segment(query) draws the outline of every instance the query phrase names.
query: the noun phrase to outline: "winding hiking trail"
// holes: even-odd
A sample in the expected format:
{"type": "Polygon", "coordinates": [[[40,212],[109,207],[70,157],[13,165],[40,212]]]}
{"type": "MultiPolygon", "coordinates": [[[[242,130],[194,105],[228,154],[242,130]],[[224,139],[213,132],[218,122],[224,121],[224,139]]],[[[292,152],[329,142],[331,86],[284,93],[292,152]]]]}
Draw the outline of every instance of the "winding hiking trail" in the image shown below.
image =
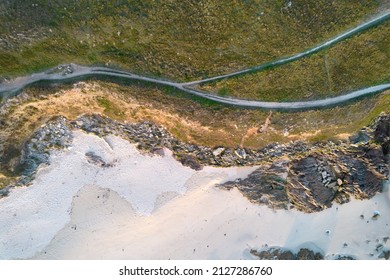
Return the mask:
{"type": "Polygon", "coordinates": [[[239,76],[264,70],[286,64],[328,48],[339,42],[380,24],[390,19],[390,10],[362,24],[303,52],[294,55],[228,74],[212,77],[206,79],[182,83],[138,75],[130,72],[112,69],[107,67],[94,67],[82,66],[74,64],[65,65],[61,65],[48,71],[33,74],[29,76],[22,77],[0,84],[0,97],[6,98],[16,95],[26,87],[32,85],[42,82],[57,83],[70,82],[90,78],[118,78],[126,80],[130,80],[146,82],[162,86],[166,86],[206,99],[223,104],[242,107],[281,110],[298,110],[309,109],[333,106],[357,99],[364,96],[385,91],[390,89],[390,82],[361,89],[335,97],[318,100],[308,101],[286,102],[273,102],[254,100],[249,100],[230,97],[224,97],[192,88],[191,86],[239,76]]]}

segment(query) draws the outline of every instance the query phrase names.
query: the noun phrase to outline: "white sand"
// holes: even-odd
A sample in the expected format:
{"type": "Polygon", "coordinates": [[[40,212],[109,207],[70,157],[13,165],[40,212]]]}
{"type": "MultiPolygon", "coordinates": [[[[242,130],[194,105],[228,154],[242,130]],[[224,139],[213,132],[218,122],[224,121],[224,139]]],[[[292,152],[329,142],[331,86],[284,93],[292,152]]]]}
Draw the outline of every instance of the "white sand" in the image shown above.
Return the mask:
{"type": "Polygon", "coordinates": [[[165,157],[143,156],[129,143],[117,137],[109,137],[106,142],[100,138],[76,131],[72,150],[54,153],[51,166],[41,169],[31,187],[14,190],[7,198],[0,200],[0,258],[103,259],[234,259],[251,258],[248,250],[266,245],[287,247],[295,251],[301,247],[316,248],[331,258],[338,254],[352,255],[361,259],[375,258],[380,254],[375,249],[380,244],[389,249],[390,239],[386,245],[382,238],[390,235],[390,197],[387,191],[367,201],[356,201],[313,214],[306,214],[295,211],[274,211],[264,206],[253,205],[235,189],[228,191],[213,188],[215,183],[247,176],[254,168],[215,168],[207,167],[198,172],[182,166],[173,159],[168,150],[165,157]],[[110,162],[114,162],[115,167],[103,168],[89,164],[84,156],[90,150],[110,162]],[[372,212],[378,209],[382,215],[378,220],[371,220],[372,212]],[[360,219],[362,213],[366,218],[360,219]],[[324,232],[331,231],[329,235],[324,232]]]}
{"type": "Polygon", "coordinates": [[[111,190],[130,205],[137,215],[150,215],[155,207],[159,207],[171,196],[184,194],[188,188],[195,187],[194,178],[201,177],[205,187],[224,181],[246,176],[255,168],[234,168],[220,169],[208,167],[199,172],[183,166],[172,157],[170,150],[165,150],[165,156],[147,156],[140,154],[136,148],[121,138],[112,136],[104,139],[81,132],[75,132],[75,138],[71,149],[67,151],[56,151],[51,156],[51,165],[45,168],[41,168],[31,186],[13,190],[9,197],[0,200],[0,258],[4,259],[23,258],[29,258],[47,246],[53,238],[70,220],[73,198],[80,190],[92,185],[111,190]],[[114,167],[104,168],[89,163],[85,156],[86,152],[92,152],[102,158],[107,162],[113,163],[114,167]]]}

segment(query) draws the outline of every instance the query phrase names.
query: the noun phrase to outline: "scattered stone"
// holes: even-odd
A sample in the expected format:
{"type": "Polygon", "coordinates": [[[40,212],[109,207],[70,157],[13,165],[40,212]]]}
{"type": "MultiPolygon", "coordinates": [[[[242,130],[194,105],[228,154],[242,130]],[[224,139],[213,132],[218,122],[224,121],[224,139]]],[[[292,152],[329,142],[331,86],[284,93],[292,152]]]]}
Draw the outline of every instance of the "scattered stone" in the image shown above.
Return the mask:
{"type": "Polygon", "coordinates": [[[355,260],[357,259],[353,256],[347,255],[337,255],[335,258],[335,260],[355,260]]]}
{"type": "Polygon", "coordinates": [[[247,154],[244,149],[238,149],[233,152],[241,159],[245,159],[247,158],[247,154]]]}
{"type": "Polygon", "coordinates": [[[373,220],[377,220],[381,215],[379,211],[374,211],[373,214],[372,218],[373,220]]]}
{"type": "Polygon", "coordinates": [[[165,155],[165,152],[163,148],[155,148],[152,150],[152,154],[153,153],[162,157],[166,156],[165,155]]]}
{"type": "Polygon", "coordinates": [[[379,254],[378,258],[388,260],[390,259],[390,250],[385,250],[387,251],[382,251],[380,255],[379,254]]]}
{"type": "Polygon", "coordinates": [[[306,248],[302,248],[297,252],[299,253],[294,253],[290,250],[282,248],[277,247],[273,247],[268,249],[267,249],[260,251],[258,251],[253,249],[249,252],[253,255],[257,257],[261,260],[322,260],[325,258],[324,257],[321,253],[312,251],[312,250],[306,248]]]}
{"type": "Polygon", "coordinates": [[[297,254],[296,260],[323,260],[324,258],[324,257],[321,253],[317,252],[315,252],[306,248],[301,248],[297,254]]]}
{"type": "Polygon", "coordinates": [[[216,156],[216,157],[221,155],[225,150],[225,148],[221,147],[218,148],[213,151],[213,155],[216,156]]]}
{"type": "Polygon", "coordinates": [[[183,154],[179,156],[179,157],[180,162],[185,166],[187,166],[193,169],[198,171],[202,169],[203,168],[198,162],[195,157],[185,154],[183,154]]]}
{"type": "Polygon", "coordinates": [[[87,161],[91,164],[96,165],[100,167],[106,168],[107,167],[112,167],[113,165],[112,163],[108,163],[104,161],[101,157],[97,155],[92,152],[87,152],[85,155],[87,159],[87,161]]]}
{"type": "Polygon", "coordinates": [[[285,250],[278,248],[273,248],[259,252],[253,249],[249,252],[253,255],[257,257],[261,260],[294,260],[296,259],[296,255],[290,251],[289,250],[285,250]]]}
{"type": "Polygon", "coordinates": [[[5,197],[9,195],[9,188],[3,188],[1,189],[0,190],[0,198],[1,198],[5,197]]]}
{"type": "Polygon", "coordinates": [[[378,252],[383,250],[384,246],[385,245],[379,244],[377,245],[375,250],[378,252]]]}

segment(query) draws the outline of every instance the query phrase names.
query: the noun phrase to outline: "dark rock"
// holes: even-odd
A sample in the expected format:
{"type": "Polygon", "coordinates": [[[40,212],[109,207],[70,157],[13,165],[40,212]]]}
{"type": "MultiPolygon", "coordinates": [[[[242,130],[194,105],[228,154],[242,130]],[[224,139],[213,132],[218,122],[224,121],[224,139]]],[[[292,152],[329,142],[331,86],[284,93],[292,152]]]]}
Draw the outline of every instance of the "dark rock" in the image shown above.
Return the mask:
{"type": "Polygon", "coordinates": [[[350,194],[342,191],[337,193],[336,194],[334,200],[336,202],[340,204],[344,204],[349,202],[351,201],[351,197],[350,194]]]}
{"type": "MultiPolygon", "coordinates": [[[[361,198],[370,198],[382,190],[383,182],[385,180],[385,176],[373,171],[374,169],[372,165],[368,162],[364,160],[356,157],[360,156],[364,158],[364,155],[356,153],[356,154],[349,155],[347,154],[343,155],[339,158],[339,162],[342,163],[347,170],[344,174],[344,181],[346,181],[349,186],[353,186],[354,190],[359,194],[361,198]]],[[[349,191],[352,193],[352,190],[349,191]]]]}
{"type": "Polygon", "coordinates": [[[101,158],[101,157],[97,155],[92,152],[87,152],[85,155],[87,159],[87,161],[91,164],[101,167],[112,167],[113,165],[113,163],[108,163],[101,158]]]}
{"type": "Polygon", "coordinates": [[[8,187],[0,189],[0,198],[5,197],[9,195],[9,188],[8,187]]]}
{"type": "MultiPolygon", "coordinates": [[[[336,149],[331,152],[311,152],[306,156],[281,164],[281,161],[276,161],[270,166],[264,165],[249,175],[247,179],[236,182],[228,182],[218,187],[229,189],[236,186],[251,202],[259,204],[266,204],[273,208],[285,208],[290,204],[300,211],[309,212],[320,211],[331,206],[333,202],[344,203],[349,202],[352,196],[358,199],[370,198],[382,190],[382,186],[388,172],[386,161],[381,150],[374,146],[367,145],[363,147],[336,149]]],[[[230,154],[227,150],[224,154],[230,154]]]]}
{"type": "Polygon", "coordinates": [[[337,192],[334,188],[328,188],[324,182],[324,178],[329,178],[329,182],[336,182],[337,178],[332,168],[331,163],[328,162],[327,158],[319,155],[313,155],[292,162],[291,167],[291,173],[289,176],[288,192],[291,199],[291,203],[295,205],[298,209],[302,210],[304,209],[314,211],[318,211],[324,208],[330,207],[337,192]],[[321,165],[323,171],[320,174],[317,167],[321,165]]]}
{"type": "Polygon", "coordinates": [[[261,251],[259,252],[255,250],[251,250],[250,253],[255,256],[259,258],[261,260],[294,260],[297,258],[296,257],[291,251],[278,248],[272,248],[267,250],[261,251]]]}
{"type": "Polygon", "coordinates": [[[249,252],[253,255],[257,257],[261,260],[323,260],[324,256],[320,253],[319,252],[315,252],[306,248],[301,248],[298,253],[294,253],[290,250],[282,248],[277,247],[273,247],[271,248],[259,251],[253,249],[249,252]]]}
{"type": "Polygon", "coordinates": [[[355,260],[357,259],[353,256],[347,255],[337,255],[335,258],[335,260],[355,260]]]}
{"type": "Polygon", "coordinates": [[[378,258],[388,260],[390,259],[390,250],[385,250],[387,251],[382,251],[378,258]]]}
{"type": "Polygon", "coordinates": [[[377,252],[382,251],[384,247],[384,245],[380,244],[378,244],[375,249],[377,252]]]}
{"type": "Polygon", "coordinates": [[[177,156],[179,157],[179,161],[185,166],[187,166],[195,170],[201,170],[203,168],[202,165],[199,164],[195,157],[185,154],[181,154],[183,155],[177,156]]]}
{"type": "Polygon", "coordinates": [[[387,155],[390,153],[390,116],[381,116],[376,123],[376,127],[374,135],[374,139],[377,143],[381,144],[383,151],[384,154],[387,155]]]}
{"type": "Polygon", "coordinates": [[[372,218],[373,220],[377,220],[380,216],[381,215],[379,211],[374,211],[372,218]]]}
{"type": "Polygon", "coordinates": [[[315,252],[306,248],[301,248],[297,254],[296,257],[297,260],[323,260],[324,258],[324,256],[318,252],[315,252]]]}
{"type": "Polygon", "coordinates": [[[236,151],[235,149],[235,154],[241,159],[245,159],[247,158],[247,154],[245,150],[246,149],[237,149],[236,151]]]}
{"type": "Polygon", "coordinates": [[[354,135],[350,137],[350,142],[354,144],[361,143],[367,144],[371,139],[371,138],[366,131],[359,131],[354,135]]]}
{"type": "Polygon", "coordinates": [[[162,156],[162,157],[165,156],[165,153],[163,148],[155,148],[152,150],[152,154],[153,153],[157,155],[162,156]]]}
{"type": "Polygon", "coordinates": [[[387,159],[387,157],[380,148],[376,148],[371,146],[364,146],[361,150],[362,154],[361,156],[362,158],[367,160],[374,169],[381,174],[385,175],[388,174],[389,170],[387,159]]]}
{"type": "Polygon", "coordinates": [[[281,162],[268,167],[260,167],[252,173],[245,179],[240,181],[228,182],[219,186],[219,187],[229,189],[236,187],[242,192],[244,196],[248,198],[251,202],[259,204],[265,204],[276,209],[286,209],[289,202],[286,191],[286,181],[284,177],[288,174],[287,162],[281,162]]]}
{"type": "Polygon", "coordinates": [[[25,178],[31,177],[35,172],[39,165],[49,163],[49,152],[53,149],[62,149],[70,146],[73,139],[73,135],[67,124],[67,120],[63,117],[55,117],[49,121],[35,132],[29,140],[25,144],[21,152],[20,159],[16,168],[25,178]]]}

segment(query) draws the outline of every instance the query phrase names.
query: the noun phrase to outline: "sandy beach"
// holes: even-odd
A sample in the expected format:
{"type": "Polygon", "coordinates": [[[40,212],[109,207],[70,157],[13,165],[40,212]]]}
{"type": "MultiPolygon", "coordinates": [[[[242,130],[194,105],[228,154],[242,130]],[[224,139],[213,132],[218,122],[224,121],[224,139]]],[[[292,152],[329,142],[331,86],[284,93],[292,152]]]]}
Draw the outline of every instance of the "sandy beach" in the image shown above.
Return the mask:
{"type": "Polygon", "coordinates": [[[215,184],[248,176],[256,167],[238,167],[226,168],[206,167],[198,172],[182,165],[173,158],[170,150],[164,150],[164,155],[151,155],[141,154],[134,145],[116,136],[102,138],[75,130],[73,145],[67,150],[56,151],[51,154],[51,165],[40,168],[31,186],[13,189],[9,196],[0,200],[0,259],[230,259],[254,259],[249,250],[270,247],[282,247],[296,251],[303,247],[320,252],[329,260],[339,255],[353,256],[358,259],[377,259],[381,251],[390,249],[390,241],[386,241],[390,234],[390,198],[388,187],[380,194],[369,200],[352,202],[342,205],[336,205],[319,213],[307,214],[293,210],[273,210],[267,207],[251,204],[236,188],[229,191],[216,188],[215,184]],[[101,166],[85,155],[91,153],[107,165],[101,166]],[[375,210],[381,213],[378,219],[371,219],[375,210]]]}

